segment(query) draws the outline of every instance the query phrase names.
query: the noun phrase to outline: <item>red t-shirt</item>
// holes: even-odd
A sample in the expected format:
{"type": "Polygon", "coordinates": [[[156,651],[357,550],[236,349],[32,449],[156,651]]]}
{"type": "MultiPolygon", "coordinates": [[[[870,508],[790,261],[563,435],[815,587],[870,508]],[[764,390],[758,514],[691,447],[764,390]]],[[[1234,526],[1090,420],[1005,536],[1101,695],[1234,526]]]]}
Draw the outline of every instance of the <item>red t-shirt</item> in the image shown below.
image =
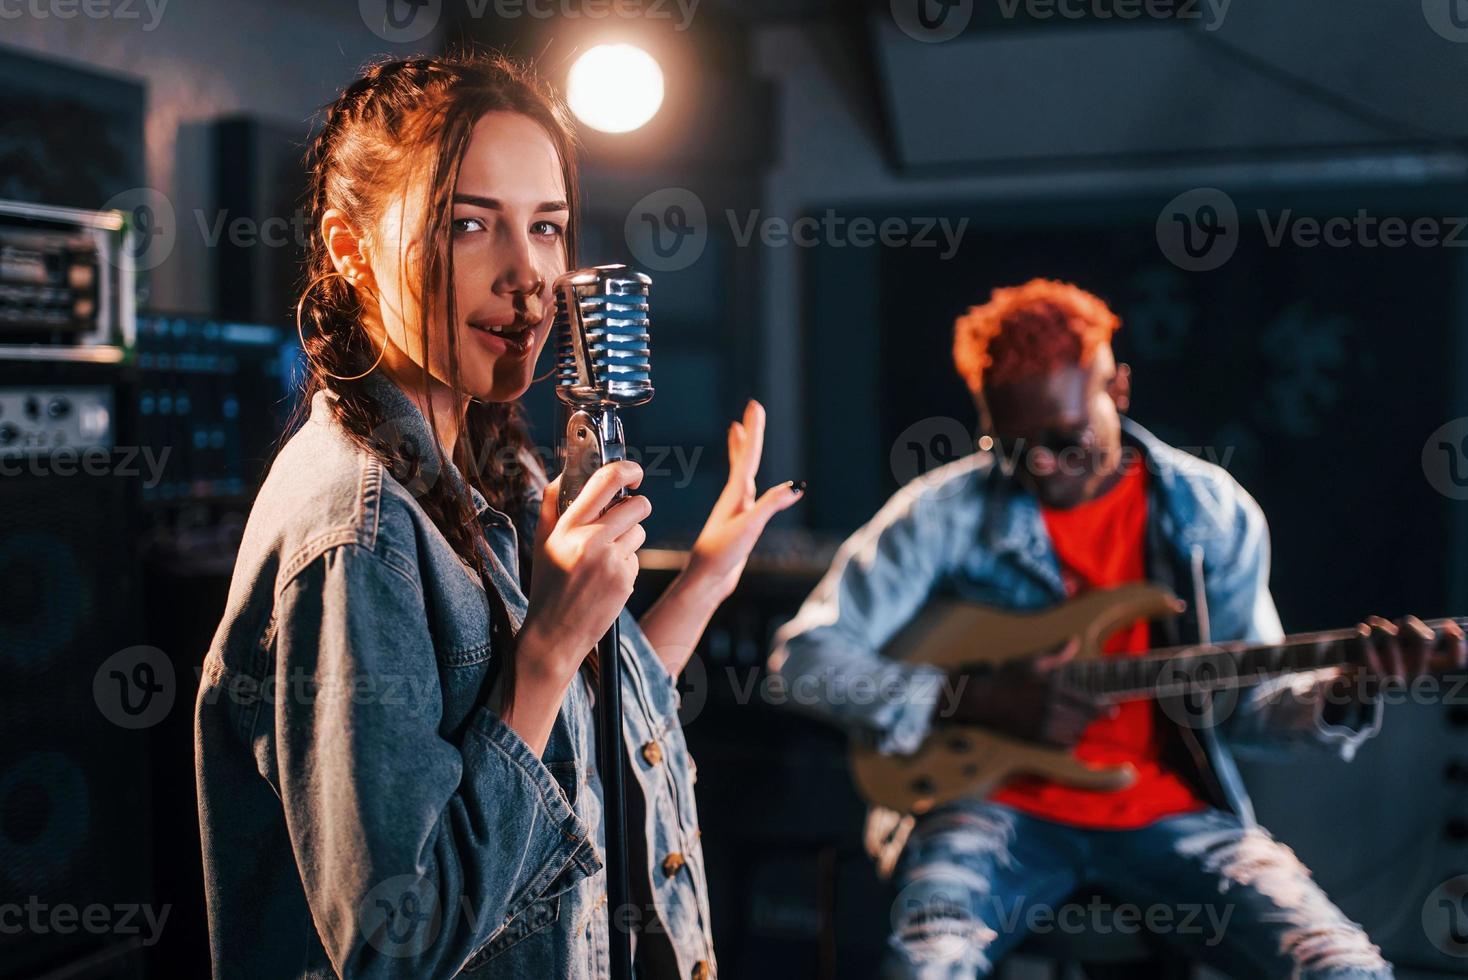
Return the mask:
{"type": "MultiPolygon", "coordinates": [[[[1010,780],[992,799],[1044,819],[1097,829],[1130,829],[1144,826],[1166,816],[1203,809],[1206,805],[1178,775],[1161,765],[1153,702],[1142,699],[1121,704],[1116,718],[1098,717],[1085,730],[1074,750],[1076,757],[1094,764],[1132,763],[1139,776],[1129,788],[1113,792],[1077,789],[1034,776],[1010,780]]],[[[1134,464],[1105,495],[1068,510],[1042,509],[1043,518],[1058,557],[1068,594],[1073,596],[1086,589],[1140,581],[1145,579],[1146,467],[1134,464]]],[[[1147,651],[1149,644],[1148,622],[1139,620],[1113,634],[1102,649],[1106,656],[1122,656],[1147,651]]]]}

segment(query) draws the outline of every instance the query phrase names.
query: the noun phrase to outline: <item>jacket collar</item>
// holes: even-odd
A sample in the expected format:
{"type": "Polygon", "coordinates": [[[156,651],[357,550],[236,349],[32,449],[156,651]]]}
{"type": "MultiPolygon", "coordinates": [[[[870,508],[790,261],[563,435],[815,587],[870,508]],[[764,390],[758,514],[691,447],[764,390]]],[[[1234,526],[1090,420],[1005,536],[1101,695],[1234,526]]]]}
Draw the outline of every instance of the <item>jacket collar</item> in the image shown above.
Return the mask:
{"type": "MultiPolygon", "coordinates": [[[[1045,526],[1040,506],[1035,497],[1006,476],[1000,466],[994,465],[987,488],[981,537],[991,553],[1005,554],[1051,587],[1059,599],[1066,595],[1057,557],[1045,526]]],[[[1174,468],[1165,464],[1165,445],[1143,427],[1124,416],[1120,420],[1124,444],[1141,451],[1153,482],[1153,499],[1162,503],[1158,513],[1149,516],[1149,523],[1160,518],[1166,526],[1172,519],[1167,505],[1177,478],[1174,468]]]]}
{"type": "Polygon", "coordinates": [[[1170,501],[1174,495],[1178,479],[1177,468],[1170,462],[1177,452],[1145,428],[1126,416],[1120,418],[1123,444],[1141,451],[1148,469],[1148,476],[1160,501],[1170,501]]]}
{"type": "Polygon", "coordinates": [[[996,464],[991,471],[991,479],[985,493],[984,515],[980,533],[987,549],[995,555],[1005,555],[1045,583],[1060,600],[1066,595],[1056,554],[1044,525],[1041,510],[1034,496],[1015,483],[996,464]]]}
{"type": "MultiPolygon", "coordinates": [[[[467,484],[457,466],[447,458],[440,459],[437,444],[425,415],[402,389],[378,370],[360,380],[367,393],[380,407],[385,420],[377,434],[383,441],[410,447],[423,464],[422,480],[446,479],[456,491],[468,490],[476,513],[482,523],[510,522],[508,517],[492,507],[478,490],[467,484]]],[[[335,392],[325,389],[314,394],[310,418],[334,424],[329,403],[338,397],[335,392]]]]}

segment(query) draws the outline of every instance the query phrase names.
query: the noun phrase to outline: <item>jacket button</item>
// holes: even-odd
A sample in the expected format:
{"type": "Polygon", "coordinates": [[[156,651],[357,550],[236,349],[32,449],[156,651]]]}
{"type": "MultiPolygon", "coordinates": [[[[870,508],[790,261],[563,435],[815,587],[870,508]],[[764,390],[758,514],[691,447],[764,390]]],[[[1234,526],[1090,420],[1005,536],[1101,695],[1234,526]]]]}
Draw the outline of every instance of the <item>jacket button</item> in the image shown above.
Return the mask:
{"type": "Polygon", "coordinates": [[[700,960],[696,962],[691,973],[692,980],[710,980],[712,974],[709,965],[707,961],[700,960]]]}
{"type": "Polygon", "coordinates": [[[656,741],[650,741],[643,746],[641,750],[642,756],[649,765],[658,765],[662,760],[663,756],[660,744],[656,741]]]}
{"type": "Polygon", "coordinates": [[[684,856],[679,852],[670,852],[663,860],[661,867],[665,876],[670,878],[676,875],[684,866],[686,862],[684,856]]]}

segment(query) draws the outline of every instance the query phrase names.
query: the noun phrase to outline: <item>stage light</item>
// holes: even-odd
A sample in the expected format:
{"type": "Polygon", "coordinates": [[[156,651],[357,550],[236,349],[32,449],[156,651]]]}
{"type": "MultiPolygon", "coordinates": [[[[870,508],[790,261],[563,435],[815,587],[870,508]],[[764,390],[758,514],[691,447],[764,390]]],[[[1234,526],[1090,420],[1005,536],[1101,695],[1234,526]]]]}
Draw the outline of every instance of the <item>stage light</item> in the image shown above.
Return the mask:
{"type": "Polygon", "coordinates": [[[567,79],[567,101],[574,114],[589,127],[603,132],[622,133],[636,130],[650,120],[660,107],[664,96],[663,74],[656,60],[644,50],[629,44],[619,43],[599,45],[588,50],[573,64],[567,79]]]}

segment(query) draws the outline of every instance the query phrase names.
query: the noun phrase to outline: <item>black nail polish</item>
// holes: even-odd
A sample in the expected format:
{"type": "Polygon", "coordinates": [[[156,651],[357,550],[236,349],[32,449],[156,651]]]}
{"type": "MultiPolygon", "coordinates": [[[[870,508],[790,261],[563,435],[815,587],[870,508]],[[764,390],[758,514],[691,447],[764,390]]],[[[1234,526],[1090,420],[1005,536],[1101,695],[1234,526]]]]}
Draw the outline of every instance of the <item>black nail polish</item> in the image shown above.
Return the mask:
{"type": "Polygon", "coordinates": [[[797,481],[791,481],[790,485],[793,492],[797,494],[803,493],[807,488],[807,483],[804,479],[797,481]]]}

